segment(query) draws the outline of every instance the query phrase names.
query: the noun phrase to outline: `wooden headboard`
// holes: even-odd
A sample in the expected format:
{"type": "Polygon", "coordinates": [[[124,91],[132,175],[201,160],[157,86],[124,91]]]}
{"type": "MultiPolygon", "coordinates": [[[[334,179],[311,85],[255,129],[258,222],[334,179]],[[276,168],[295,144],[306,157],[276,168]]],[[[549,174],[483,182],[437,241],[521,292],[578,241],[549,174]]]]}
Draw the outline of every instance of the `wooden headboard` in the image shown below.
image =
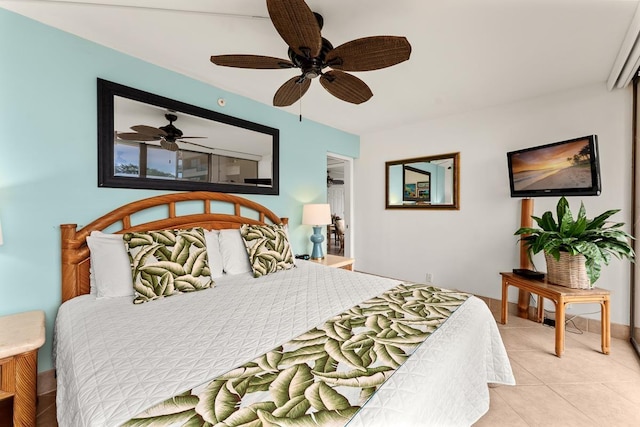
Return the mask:
{"type": "Polygon", "coordinates": [[[78,230],[76,224],[61,224],[62,302],[90,292],[89,251],[86,240],[92,231],[101,231],[114,226],[118,229],[109,231],[121,234],[128,232],[197,227],[208,229],[220,229],[239,228],[243,224],[288,224],[288,219],[279,217],[262,205],[242,197],[223,193],[207,192],[187,192],[158,196],[140,200],[119,207],[78,230]],[[153,209],[154,220],[137,224],[132,223],[132,216],[153,209]],[[175,207],[181,203],[189,203],[189,214],[177,215],[175,207]],[[223,207],[231,209],[233,214],[211,212],[212,201],[221,212],[223,207]],[[193,201],[201,203],[201,211],[194,213],[193,201]],[[248,216],[242,216],[245,211],[248,216]],[[165,212],[162,207],[167,207],[165,212]]]}

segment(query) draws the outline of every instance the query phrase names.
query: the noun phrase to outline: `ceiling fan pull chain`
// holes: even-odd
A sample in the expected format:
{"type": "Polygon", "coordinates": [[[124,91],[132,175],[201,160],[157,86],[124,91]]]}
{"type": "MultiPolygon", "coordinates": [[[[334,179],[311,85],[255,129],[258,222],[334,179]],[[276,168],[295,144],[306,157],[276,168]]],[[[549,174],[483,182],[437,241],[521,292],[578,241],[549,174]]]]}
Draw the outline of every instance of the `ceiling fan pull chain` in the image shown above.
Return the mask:
{"type": "Polygon", "coordinates": [[[302,120],[302,86],[303,85],[299,84],[299,90],[300,94],[299,101],[299,122],[303,121],[302,120]]]}

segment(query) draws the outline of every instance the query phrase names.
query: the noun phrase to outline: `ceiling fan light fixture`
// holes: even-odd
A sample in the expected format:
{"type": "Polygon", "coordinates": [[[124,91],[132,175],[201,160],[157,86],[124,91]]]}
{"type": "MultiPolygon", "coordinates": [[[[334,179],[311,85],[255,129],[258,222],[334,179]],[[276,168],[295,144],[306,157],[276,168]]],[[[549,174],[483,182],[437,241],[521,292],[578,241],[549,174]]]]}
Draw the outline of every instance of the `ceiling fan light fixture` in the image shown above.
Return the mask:
{"type": "Polygon", "coordinates": [[[321,73],[314,69],[312,69],[304,71],[304,77],[308,79],[312,79],[318,77],[321,73]]]}
{"type": "Polygon", "coordinates": [[[177,143],[175,141],[171,141],[164,138],[163,137],[160,141],[160,145],[163,149],[174,152],[178,151],[179,147],[177,143]]]}

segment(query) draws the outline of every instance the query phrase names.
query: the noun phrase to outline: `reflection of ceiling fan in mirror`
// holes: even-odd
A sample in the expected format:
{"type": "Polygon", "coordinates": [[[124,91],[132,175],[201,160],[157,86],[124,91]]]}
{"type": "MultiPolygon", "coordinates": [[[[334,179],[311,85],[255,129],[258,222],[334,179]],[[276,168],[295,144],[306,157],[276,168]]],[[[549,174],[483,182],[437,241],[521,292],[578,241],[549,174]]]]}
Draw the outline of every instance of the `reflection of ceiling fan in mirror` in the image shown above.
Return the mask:
{"type": "Polygon", "coordinates": [[[408,60],[411,52],[411,46],[405,37],[393,36],[376,36],[357,39],[343,44],[335,48],[329,41],[321,36],[323,21],[322,16],[313,12],[303,0],[267,0],[267,8],[274,27],[289,47],[288,54],[290,60],[258,55],[225,55],[211,56],[211,62],[220,66],[255,69],[273,69],[300,68],[302,73],[284,83],[277,91],[273,99],[273,106],[291,106],[307,92],[312,78],[320,77],[320,83],[327,91],[336,97],[347,102],[358,104],[365,102],[373,96],[369,87],[362,80],[344,71],[369,71],[389,67],[408,60]],[[322,71],[329,66],[332,70],[322,71]]]}
{"type": "Polygon", "coordinates": [[[177,151],[179,148],[177,142],[187,143],[205,148],[211,148],[195,143],[183,139],[207,138],[205,137],[189,136],[183,136],[183,132],[172,124],[178,119],[177,115],[170,113],[166,113],[165,117],[170,124],[157,128],[145,125],[140,125],[132,126],[130,129],[136,132],[129,132],[117,133],[117,137],[122,140],[131,141],[159,141],[162,148],[171,151],[177,151]]]}
{"type": "Polygon", "coordinates": [[[331,187],[333,185],[342,185],[344,184],[344,180],[340,179],[335,179],[327,175],[327,187],[331,187]]]}

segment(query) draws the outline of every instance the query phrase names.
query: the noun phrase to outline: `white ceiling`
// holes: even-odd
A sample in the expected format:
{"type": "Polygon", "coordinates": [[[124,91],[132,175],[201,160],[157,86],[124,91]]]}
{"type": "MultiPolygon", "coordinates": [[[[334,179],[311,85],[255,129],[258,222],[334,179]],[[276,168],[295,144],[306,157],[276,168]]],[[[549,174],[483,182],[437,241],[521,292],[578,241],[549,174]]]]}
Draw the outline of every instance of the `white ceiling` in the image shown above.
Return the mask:
{"type": "MultiPolygon", "coordinates": [[[[366,82],[374,93],[373,98],[360,106],[346,103],[329,95],[316,80],[301,102],[285,109],[291,112],[328,125],[360,135],[373,131],[446,115],[514,102],[572,88],[600,83],[605,84],[638,4],[636,0],[306,0],[311,9],[324,15],[325,23],[322,34],[336,46],[356,38],[374,35],[405,35],[413,46],[410,61],[386,69],[354,74],[366,82]]],[[[299,70],[246,70],[214,66],[209,60],[212,54],[248,53],[287,58],[286,46],[269,20],[265,0],[96,0],[82,1],[0,0],[0,6],[98,43],[226,90],[270,105],[275,91],[299,70]]]]}

